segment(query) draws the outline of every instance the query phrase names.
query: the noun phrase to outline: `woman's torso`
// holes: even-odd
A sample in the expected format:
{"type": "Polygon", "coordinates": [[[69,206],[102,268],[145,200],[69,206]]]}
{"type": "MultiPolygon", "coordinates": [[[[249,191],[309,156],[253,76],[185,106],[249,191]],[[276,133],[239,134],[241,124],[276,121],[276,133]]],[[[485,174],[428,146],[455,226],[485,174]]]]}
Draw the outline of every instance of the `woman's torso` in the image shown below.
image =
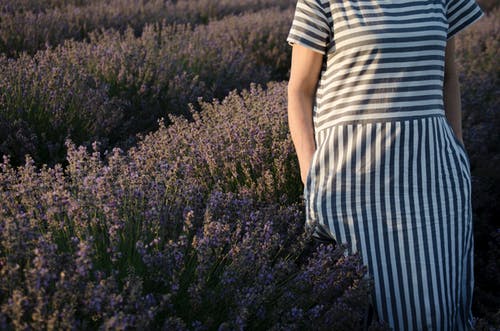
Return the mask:
{"type": "Polygon", "coordinates": [[[368,120],[376,118],[411,118],[436,114],[444,114],[443,97],[444,66],[447,29],[447,24],[445,3],[441,0],[421,1],[405,1],[401,0],[387,1],[333,1],[322,1],[331,30],[317,91],[314,112],[315,131],[318,132],[339,123],[368,120]]]}

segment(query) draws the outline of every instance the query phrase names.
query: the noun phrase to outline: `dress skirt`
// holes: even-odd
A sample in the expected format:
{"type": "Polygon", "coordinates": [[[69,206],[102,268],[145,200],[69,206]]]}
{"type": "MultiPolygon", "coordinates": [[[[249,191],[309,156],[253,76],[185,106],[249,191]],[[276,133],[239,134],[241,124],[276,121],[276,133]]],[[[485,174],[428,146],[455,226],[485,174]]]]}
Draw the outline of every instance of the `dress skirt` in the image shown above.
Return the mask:
{"type": "Polygon", "coordinates": [[[310,166],[304,191],[306,206],[306,226],[317,226],[325,236],[349,246],[345,254],[358,252],[368,271],[366,275],[374,279],[373,305],[377,316],[399,330],[453,330],[456,325],[472,329],[474,320],[471,311],[474,282],[473,263],[473,230],[471,200],[471,178],[468,154],[454,133],[444,114],[432,114],[413,118],[360,120],[336,124],[315,133],[317,147],[310,166]]]}

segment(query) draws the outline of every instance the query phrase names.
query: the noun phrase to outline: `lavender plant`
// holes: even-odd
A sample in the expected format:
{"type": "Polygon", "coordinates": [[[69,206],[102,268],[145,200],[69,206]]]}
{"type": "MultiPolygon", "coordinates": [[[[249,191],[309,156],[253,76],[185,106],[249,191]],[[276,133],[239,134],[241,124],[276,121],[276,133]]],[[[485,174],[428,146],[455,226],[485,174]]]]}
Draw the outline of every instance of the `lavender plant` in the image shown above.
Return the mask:
{"type": "MultiPolygon", "coordinates": [[[[284,106],[286,83],[274,83],[265,89],[255,86],[239,95],[235,91],[221,102],[203,103],[203,108],[192,123],[177,116],[172,124],[146,136],[137,146],[125,152],[115,148],[110,152],[102,151],[96,142],[91,152],[68,141],[68,167],[37,167],[29,156],[23,166],[13,167],[6,157],[0,168],[0,274],[7,281],[0,283],[0,329],[111,329],[244,330],[359,329],[364,318],[372,283],[357,255],[344,255],[345,247],[320,244],[315,246],[308,231],[304,231],[302,204],[283,201],[299,179],[289,168],[297,168],[288,135],[284,106]],[[209,133],[221,133],[212,139],[209,133]],[[258,171],[247,173],[255,166],[258,171]]],[[[374,321],[369,330],[387,330],[386,326],[374,321]]]]}
{"type": "Polygon", "coordinates": [[[146,137],[142,143],[159,151],[167,142],[176,148],[176,154],[165,155],[166,161],[184,169],[182,173],[185,178],[200,178],[200,182],[208,192],[214,189],[226,191],[243,191],[259,200],[272,201],[288,204],[298,200],[301,193],[301,183],[297,181],[298,176],[296,158],[287,127],[286,102],[286,89],[284,83],[270,83],[265,90],[255,85],[239,94],[233,91],[221,102],[215,100],[213,103],[201,102],[201,112],[192,111],[194,120],[190,122],[180,117],[173,118],[170,126],[161,125],[159,130],[146,137]]]}
{"type": "MultiPolygon", "coordinates": [[[[302,225],[301,185],[297,165],[286,124],[285,82],[268,84],[265,88],[250,83],[286,79],[290,51],[284,40],[292,15],[288,2],[278,2],[285,10],[270,9],[271,1],[178,1],[172,2],[116,0],[108,1],[8,0],[1,3],[0,48],[33,52],[48,42],[58,46],[32,55],[15,51],[16,59],[0,55],[0,154],[10,154],[0,167],[0,278],[5,281],[0,284],[0,329],[125,329],[129,328],[194,330],[215,329],[256,329],[289,330],[309,328],[345,330],[357,329],[364,313],[370,283],[356,256],[343,256],[341,247],[313,246],[302,225]],[[165,117],[158,130],[143,136],[129,149],[133,134],[150,130],[159,117],[165,117]],[[90,152],[82,145],[98,139],[90,152]],[[31,154],[20,167],[25,153],[31,154]],[[250,87],[239,93],[232,89],[250,87]],[[256,10],[243,15],[231,14],[256,10]],[[68,136],[74,141],[63,144],[68,136]]],[[[478,328],[499,328],[498,262],[500,254],[497,216],[498,177],[494,166],[498,156],[498,108],[498,11],[493,4],[488,16],[457,37],[457,53],[462,91],[464,141],[472,163],[476,282],[473,311],[480,319],[478,328]]],[[[384,329],[375,323],[371,329],[384,329]]]]}
{"type": "Polygon", "coordinates": [[[124,144],[138,132],[150,130],[160,116],[165,116],[169,113],[189,115],[187,106],[189,102],[196,103],[198,96],[209,100],[214,97],[221,98],[234,88],[247,87],[251,82],[262,83],[285,72],[289,56],[286,44],[279,41],[286,35],[286,22],[290,19],[291,11],[269,10],[265,12],[231,17],[202,26],[157,24],[145,26],[141,37],[135,37],[133,30],[129,29],[123,34],[113,30],[90,34],[90,43],[69,41],[54,49],[38,52],[33,58],[25,54],[15,60],[0,56],[0,125],[8,129],[0,141],[0,154],[11,154],[13,164],[21,164],[25,153],[30,153],[38,163],[49,162],[53,163],[64,161],[64,139],[69,136],[78,144],[97,139],[108,145],[124,144]]]}
{"type": "Polygon", "coordinates": [[[58,8],[63,7],[69,5],[82,6],[87,4],[91,2],[91,0],[3,0],[0,6],[0,11],[4,13],[12,13],[30,11],[37,13],[38,12],[45,11],[48,9],[58,8]]]}
{"type": "Polygon", "coordinates": [[[72,0],[68,2],[27,0],[21,2],[9,0],[0,7],[0,23],[0,53],[16,57],[23,51],[33,54],[38,50],[45,49],[48,45],[55,46],[69,39],[81,40],[86,39],[91,31],[113,28],[119,31],[123,31],[130,27],[139,36],[145,24],[158,22],[164,20],[170,24],[178,23],[204,24],[231,15],[258,11],[274,7],[278,7],[283,9],[292,7],[293,3],[286,0],[262,0],[228,1],[200,0],[196,1],[186,0],[175,1],[153,0],[139,0],[84,1],[72,0]]]}
{"type": "Polygon", "coordinates": [[[500,8],[498,8],[476,23],[473,29],[465,31],[457,40],[457,62],[459,66],[460,81],[464,88],[462,93],[464,132],[464,140],[477,148],[470,150],[472,167],[494,166],[495,162],[479,165],[476,161],[479,155],[490,154],[494,157],[500,156],[498,145],[500,137],[498,131],[494,128],[500,126],[500,103],[499,99],[500,71],[500,60],[497,55],[500,48],[500,23],[498,19],[500,15],[500,8]]]}
{"type": "Polygon", "coordinates": [[[498,19],[500,15],[500,7],[491,11],[482,19],[476,23],[473,29],[467,30],[457,39],[458,58],[462,96],[464,142],[467,148],[470,160],[473,183],[473,210],[475,222],[475,263],[476,285],[473,307],[478,316],[487,316],[496,325],[500,328],[500,297],[491,293],[500,293],[500,288],[497,280],[500,269],[500,242],[499,238],[500,226],[497,216],[500,212],[499,206],[497,202],[500,195],[500,180],[497,167],[500,161],[500,62],[498,55],[500,48],[500,23],[498,19]]]}

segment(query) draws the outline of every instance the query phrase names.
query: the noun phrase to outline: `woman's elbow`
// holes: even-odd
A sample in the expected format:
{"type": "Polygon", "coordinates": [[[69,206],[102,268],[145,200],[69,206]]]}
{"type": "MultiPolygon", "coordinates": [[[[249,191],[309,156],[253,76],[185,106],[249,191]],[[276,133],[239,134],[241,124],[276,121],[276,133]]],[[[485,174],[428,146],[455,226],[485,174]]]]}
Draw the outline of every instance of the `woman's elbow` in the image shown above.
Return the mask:
{"type": "Polygon", "coordinates": [[[445,51],[445,55],[444,78],[444,82],[445,84],[452,81],[456,81],[458,78],[457,68],[455,60],[455,46],[454,37],[447,42],[447,43],[445,51]]]}
{"type": "Polygon", "coordinates": [[[315,86],[314,86],[303,81],[290,80],[288,83],[287,88],[288,97],[289,99],[294,98],[308,98],[308,99],[313,97],[315,93],[315,86]]]}

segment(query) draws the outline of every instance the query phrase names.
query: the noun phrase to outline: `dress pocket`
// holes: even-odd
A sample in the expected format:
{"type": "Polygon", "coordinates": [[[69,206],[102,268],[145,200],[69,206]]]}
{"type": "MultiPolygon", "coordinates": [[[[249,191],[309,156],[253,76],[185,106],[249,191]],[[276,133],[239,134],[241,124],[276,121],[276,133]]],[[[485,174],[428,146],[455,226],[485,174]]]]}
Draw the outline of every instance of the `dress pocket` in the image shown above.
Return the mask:
{"type": "Polygon", "coordinates": [[[462,143],[458,138],[453,129],[449,121],[445,118],[445,122],[450,135],[452,136],[454,142],[458,147],[464,155],[468,161],[469,157],[468,152],[467,152],[465,147],[462,143]]]}
{"type": "Polygon", "coordinates": [[[313,164],[313,160],[311,160],[308,171],[307,170],[306,180],[304,186],[304,197],[306,198],[305,194],[309,192],[310,180],[311,172],[313,164]]]}
{"type": "Polygon", "coordinates": [[[468,152],[467,152],[465,147],[463,143],[459,140],[452,128],[450,126],[451,133],[455,141],[455,142],[459,147],[468,159],[468,152]]]}
{"type": "Polygon", "coordinates": [[[311,227],[315,220],[315,214],[312,208],[311,204],[312,196],[311,196],[314,192],[314,187],[311,192],[311,187],[313,184],[312,171],[315,166],[315,162],[318,150],[316,149],[314,153],[308,169],[304,186],[303,191],[304,206],[306,213],[306,218],[305,223],[306,227],[311,227]]]}
{"type": "Polygon", "coordinates": [[[318,150],[317,148],[313,154],[307,173],[303,191],[304,199],[307,199],[308,197],[309,191],[311,184],[311,179],[312,181],[311,174],[312,170],[315,165],[316,160],[318,152],[318,150]]]}
{"type": "Polygon", "coordinates": [[[316,214],[314,206],[310,204],[314,202],[313,195],[317,193],[314,187],[315,183],[315,177],[319,169],[317,168],[318,149],[314,152],[307,174],[306,178],[306,182],[304,186],[304,197],[306,213],[306,218],[305,227],[309,229],[312,233],[312,238],[314,242],[319,243],[332,244],[336,244],[336,242],[331,236],[329,230],[325,225],[320,223],[316,214]]]}

